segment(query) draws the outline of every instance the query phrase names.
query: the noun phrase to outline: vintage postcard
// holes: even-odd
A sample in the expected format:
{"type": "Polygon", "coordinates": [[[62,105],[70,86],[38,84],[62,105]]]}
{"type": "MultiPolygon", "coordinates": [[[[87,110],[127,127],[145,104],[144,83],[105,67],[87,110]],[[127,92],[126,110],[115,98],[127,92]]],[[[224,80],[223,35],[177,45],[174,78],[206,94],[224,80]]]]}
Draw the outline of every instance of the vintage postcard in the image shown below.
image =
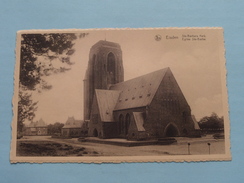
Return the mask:
{"type": "Polygon", "coordinates": [[[152,162],[215,161],[231,160],[230,145],[230,128],[226,79],[224,39],[222,28],[144,28],[140,29],[105,29],[61,30],[35,30],[21,31],[17,32],[15,83],[13,102],[12,140],[10,158],[11,163],[24,162],[38,163],[51,162],[66,162],[89,163],[152,162]]]}

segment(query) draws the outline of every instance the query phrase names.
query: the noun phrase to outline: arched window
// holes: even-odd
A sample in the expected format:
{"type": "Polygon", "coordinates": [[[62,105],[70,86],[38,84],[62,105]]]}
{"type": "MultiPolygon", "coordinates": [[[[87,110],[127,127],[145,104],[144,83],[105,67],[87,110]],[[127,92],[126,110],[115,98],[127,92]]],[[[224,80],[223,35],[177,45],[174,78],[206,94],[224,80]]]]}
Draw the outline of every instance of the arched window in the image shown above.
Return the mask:
{"type": "Polygon", "coordinates": [[[128,132],[130,124],[130,115],[128,112],[126,115],[125,128],[125,132],[127,136],[128,132]]]}
{"type": "Polygon", "coordinates": [[[110,52],[107,57],[107,71],[109,78],[110,84],[115,84],[115,55],[111,52],[110,52]]]}
{"type": "Polygon", "coordinates": [[[111,51],[108,55],[107,60],[107,71],[110,72],[115,73],[115,57],[113,53],[111,51]]]}
{"type": "Polygon", "coordinates": [[[124,117],[121,113],[119,117],[119,121],[118,128],[119,134],[123,134],[124,132],[124,117]]]}
{"type": "MultiPolygon", "coordinates": [[[[92,70],[90,71],[92,72],[91,75],[91,82],[89,83],[92,83],[88,85],[90,85],[90,92],[91,98],[90,105],[92,105],[91,102],[92,104],[94,92],[95,80],[95,76],[96,74],[95,69],[96,55],[94,54],[92,58],[91,67],[92,70]]],[[[90,112],[92,111],[89,111],[89,116],[90,114],[90,112]]],[[[90,107],[91,110],[91,106],[90,107]]]]}
{"type": "Polygon", "coordinates": [[[94,81],[95,67],[96,57],[95,53],[92,58],[92,78],[93,76],[92,80],[94,81]]]}

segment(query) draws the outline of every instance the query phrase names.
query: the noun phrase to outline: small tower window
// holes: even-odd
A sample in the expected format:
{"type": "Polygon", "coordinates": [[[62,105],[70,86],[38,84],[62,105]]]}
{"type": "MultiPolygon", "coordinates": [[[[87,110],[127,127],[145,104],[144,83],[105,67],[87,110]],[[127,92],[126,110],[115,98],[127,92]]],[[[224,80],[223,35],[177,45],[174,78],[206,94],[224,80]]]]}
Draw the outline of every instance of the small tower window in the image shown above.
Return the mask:
{"type": "Polygon", "coordinates": [[[115,65],[115,57],[113,53],[111,52],[110,52],[107,57],[107,71],[109,79],[109,84],[115,84],[115,70],[116,72],[115,65]]]}
{"type": "Polygon", "coordinates": [[[113,53],[111,51],[108,55],[107,60],[107,71],[110,72],[115,73],[115,57],[113,53]]]}

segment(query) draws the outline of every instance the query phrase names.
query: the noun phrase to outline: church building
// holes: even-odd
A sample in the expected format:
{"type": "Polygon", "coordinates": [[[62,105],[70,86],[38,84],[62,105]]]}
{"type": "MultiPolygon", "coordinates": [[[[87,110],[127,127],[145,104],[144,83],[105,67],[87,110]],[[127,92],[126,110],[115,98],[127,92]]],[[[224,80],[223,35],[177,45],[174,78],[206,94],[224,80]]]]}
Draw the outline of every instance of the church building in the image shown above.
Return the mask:
{"type": "Polygon", "coordinates": [[[156,139],[166,137],[187,136],[191,136],[195,134],[194,122],[190,107],[187,102],[170,68],[165,68],[124,82],[124,73],[122,57],[122,51],[119,44],[106,41],[99,41],[91,48],[89,58],[88,66],[84,81],[84,120],[88,122],[88,136],[103,138],[124,138],[130,140],[137,140],[156,139]]]}

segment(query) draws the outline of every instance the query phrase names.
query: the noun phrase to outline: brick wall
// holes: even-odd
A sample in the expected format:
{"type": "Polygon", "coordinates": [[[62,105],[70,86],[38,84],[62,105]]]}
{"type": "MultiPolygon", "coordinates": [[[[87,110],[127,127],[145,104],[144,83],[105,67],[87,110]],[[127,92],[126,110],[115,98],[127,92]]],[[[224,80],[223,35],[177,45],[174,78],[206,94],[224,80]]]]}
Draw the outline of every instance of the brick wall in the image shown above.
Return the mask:
{"type": "Polygon", "coordinates": [[[188,135],[194,131],[194,124],[191,118],[191,111],[190,107],[187,102],[174,77],[170,71],[168,71],[165,76],[160,85],[152,102],[148,108],[147,117],[145,127],[147,129],[151,136],[163,137],[167,136],[167,131],[166,127],[168,128],[171,123],[171,127],[177,131],[177,136],[181,136],[188,135]]]}

